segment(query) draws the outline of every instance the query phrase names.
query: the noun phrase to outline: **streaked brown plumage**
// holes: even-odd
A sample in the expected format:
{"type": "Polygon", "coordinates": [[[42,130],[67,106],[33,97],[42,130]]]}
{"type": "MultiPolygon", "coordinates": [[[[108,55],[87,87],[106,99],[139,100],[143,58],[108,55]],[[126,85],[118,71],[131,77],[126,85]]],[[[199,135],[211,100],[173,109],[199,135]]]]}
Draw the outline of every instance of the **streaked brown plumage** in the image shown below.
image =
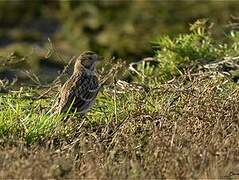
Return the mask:
{"type": "Polygon", "coordinates": [[[89,110],[91,106],[94,102],[96,97],[99,90],[99,87],[98,80],[95,73],[95,69],[96,63],[99,59],[99,57],[96,53],[89,51],[82,53],[76,60],[73,73],[69,80],[62,86],[57,103],[56,108],[56,113],[62,113],[67,112],[70,107],[71,107],[70,112],[77,112],[80,114],[84,114],[89,110]]]}

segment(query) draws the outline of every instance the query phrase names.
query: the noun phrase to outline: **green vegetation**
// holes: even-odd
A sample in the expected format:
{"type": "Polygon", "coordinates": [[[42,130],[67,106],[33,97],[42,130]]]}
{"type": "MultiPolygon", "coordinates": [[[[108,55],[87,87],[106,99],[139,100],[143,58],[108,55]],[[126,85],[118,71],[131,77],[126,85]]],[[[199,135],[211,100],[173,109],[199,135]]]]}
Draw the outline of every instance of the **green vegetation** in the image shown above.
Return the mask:
{"type": "MultiPolygon", "coordinates": [[[[239,168],[238,164],[239,142],[239,89],[232,72],[238,71],[238,36],[237,32],[231,32],[226,43],[219,43],[211,36],[206,21],[198,21],[191,26],[191,31],[187,34],[182,34],[174,38],[166,36],[160,38],[154,42],[156,46],[155,56],[157,63],[143,61],[135,67],[136,74],[132,74],[130,69],[125,68],[122,74],[131,75],[132,82],[123,84],[117,83],[106,85],[97,98],[96,103],[86,117],[79,117],[75,114],[54,116],[50,112],[54,99],[52,90],[42,98],[37,98],[47,90],[27,87],[22,87],[18,90],[12,91],[10,85],[1,81],[1,86],[10,92],[0,95],[0,175],[1,179],[18,178],[87,178],[110,179],[117,178],[130,179],[134,178],[141,179],[170,178],[238,178],[239,168]]],[[[9,59],[18,58],[13,55],[9,59]]]]}
{"type": "Polygon", "coordinates": [[[155,51],[155,61],[159,63],[154,64],[150,61],[144,61],[138,64],[136,68],[139,72],[145,76],[143,79],[142,76],[135,77],[136,81],[140,81],[141,83],[145,83],[150,86],[154,86],[154,83],[162,82],[163,83],[173,78],[184,74],[188,72],[192,73],[196,73],[200,71],[200,70],[205,72],[209,70],[213,70],[222,73],[228,73],[230,78],[235,78],[236,82],[238,79],[238,72],[239,74],[238,64],[239,62],[237,57],[239,54],[239,32],[231,31],[225,38],[225,42],[223,43],[215,39],[212,35],[211,29],[212,25],[205,19],[196,21],[194,24],[191,24],[190,31],[189,33],[180,34],[176,37],[172,38],[168,36],[162,36],[155,40],[153,43],[155,51]]]}
{"type": "Polygon", "coordinates": [[[116,93],[113,99],[114,93],[111,88],[106,88],[98,97],[96,104],[85,120],[72,115],[67,122],[60,121],[60,117],[53,117],[46,113],[53,99],[39,100],[23,99],[32,96],[31,91],[26,89],[1,97],[0,127],[1,145],[1,178],[31,178],[35,177],[42,178],[62,177],[67,178],[157,178],[161,177],[176,178],[221,178],[229,176],[234,177],[231,173],[238,173],[237,159],[239,150],[238,137],[239,101],[239,91],[238,86],[224,78],[216,77],[210,78],[202,74],[191,81],[187,81],[187,87],[184,80],[178,80],[168,84],[160,85],[155,89],[147,93],[127,90],[120,94],[116,93]]]}

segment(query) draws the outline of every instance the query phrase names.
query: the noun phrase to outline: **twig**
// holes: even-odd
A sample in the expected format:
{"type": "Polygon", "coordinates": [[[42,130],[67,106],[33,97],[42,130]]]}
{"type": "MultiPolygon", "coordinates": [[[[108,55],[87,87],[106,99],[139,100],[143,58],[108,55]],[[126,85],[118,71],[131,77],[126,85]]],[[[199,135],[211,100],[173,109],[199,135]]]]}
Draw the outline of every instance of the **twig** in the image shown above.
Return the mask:
{"type": "Polygon", "coordinates": [[[122,126],[130,117],[131,116],[127,116],[124,120],[120,122],[112,133],[107,136],[103,137],[100,141],[101,142],[105,141],[108,137],[111,137],[115,135],[117,131],[118,133],[119,130],[122,126]]]}
{"type": "Polygon", "coordinates": [[[53,89],[59,86],[57,85],[53,85],[55,86],[52,86],[46,90],[46,91],[36,98],[36,100],[37,100],[41,99],[53,89]]]}
{"type": "Polygon", "coordinates": [[[177,122],[175,122],[174,125],[174,129],[172,137],[170,142],[170,146],[171,150],[172,150],[175,137],[177,129],[177,122]]]}
{"type": "Polygon", "coordinates": [[[61,77],[65,74],[70,65],[75,59],[77,57],[73,56],[68,63],[64,68],[60,75],[50,84],[54,84],[58,82],[61,77]]]}
{"type": "MultiPolygon", "coordinates": [[[[114,110],[115,118],[116,122],[118,122],[117,109],[117,102],[116,89],[116,85],[114,82],[114,94],[113,98],[114,102],[114,110]]],[[[115,77],[114,76],[114,78],[115,78],[115,77]]]]}
{"type": "Polygon", "coordinates": [[[146,75],[142,74],[135,69],[134,66],[139,64],[143,62],[151,62],[156,61],[155,58],[151,57],[146,57],[148,58],[145,58],[139,61],[130,63],[129,66],[129,70],[136,73],[136,74],[140,76],[144,79],[146,77],[144,76],[146,75]]]}
{"type": "Polygon", "coordinates": [[[28,71],[21,71],[26,74],[28,78],[32,80],[33,82],[39,86],[40,84],[41,86],[41,83],[37,75],[34,73],[27,70],[28,71]]]}
{"type": "Polygon", "coordinates": [[[50,92],[51,90],[57,87],[59,87],[59,86],[58,82],[61,78],[66,72],[70,65],[73,61],[74,59],[75,61],[75,57],[76,56],[72,57],[68,63],[64,68],[60,75],[58,76],[57,77],[53,82],[48,85],[49,88],[42,94],[38,97],[35,99],[40,99],[50,92]]]}
{"type": "Polygon", "coordinates": [[[115,76],[119,71],[120,67],[121,69],[124,64],[125,63],[123,63],[118,63],[114,65],[113,66],[107,74],[106,74],[104,79],[102,80],[101,81],[99,85],[101,89],[110,78],[115,77],[115,76]]]}

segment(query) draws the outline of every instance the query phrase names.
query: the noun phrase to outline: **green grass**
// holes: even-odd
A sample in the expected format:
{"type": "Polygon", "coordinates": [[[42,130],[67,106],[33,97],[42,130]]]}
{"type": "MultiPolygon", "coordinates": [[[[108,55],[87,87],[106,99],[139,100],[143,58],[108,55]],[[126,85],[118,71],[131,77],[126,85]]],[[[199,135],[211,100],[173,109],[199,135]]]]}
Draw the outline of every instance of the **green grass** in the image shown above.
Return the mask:
{"type": "Polygon", "coordinates": [[[238,32],[231,31],[225,38],[225,43],[220,42],[213,37],[211,29],[211,25],[208,20],[203,19],[197,21],[191,25],[189,33],[185,34],[181,34],[176,37],[172,38],[168,36],[162,36],[157,39],[154,43],[156,50],[156,58],[160,63],[159,67],[155,71],[151,71],[150,75],[151,74],[158,77],[163,82],[168,80],[174,77],[174,76],[178,76],[184,73],[185,69],[190,69],[191,72],[198,72],[199,67],[213,62],[219,62],[225,58],[223,57],[234,57],[238,56],[238,43],[239,41],[238,36],[238,32]]]}
{"type": "MultiPolygon", "coordinates": [[[[138,74],[132,74],[133,82],[147,87],[147,91],[134,90],[117,85],[106,85],[98,95],[95,104],[85,117],[80,117],[75,114],[51,115],[50,110],[54,101],[53,91],[49,91],[49,97],[36,100],[44,90],[25,87],[15,91],[11,91],[8,83],[0,81],[2,88],[6,93],[0,95],[0,179],[21,179],[30,178],[47,179],[51,178],[98,179],[143,179],[174,178],[182,179],[191,178],[226,178],[231,179],[239,178],[238,156],[239,152],[239,88],[235,78],[232,73],[238,71],[238,33],[231,32],[229,43],[221,44],[215,41],[207,30],[206,21],[197,21],[191,28],[191,32],[172,39],[168,37],[163,37],[157,42],[160,48],[156,52],[155,58],[158,63],[154,64],[144,61],[134,67],[138,74]],[[212,69],[203,66],[212,61],[215,67],[216,62],[225,62],[212,69]]],[[[123,70],[120,74],[129,74],[128,70],[123,70]]],[[[112,76],[119,76],[114,72],[112,76]]]]}
{"type": "Polygon", "coordinates": [[[239,144],[238,140],[239,136],[239,90],[237,85],[223,78],[217,77],[211,78],[203,74],[189,81],[184,78],[180,78],[170,83],[163,84],[159,83],[158,88],[147,92],[141,92],[125,90],[120,93],[115,93],[112,87],[106,87],[98,96],[94,106],[84,119],[71,115],[66,123],[61,121],[62,116],[53,116],[48,112],[51,107],[53,98],[32,101],[31,96],[36,97],[32,89],[25,88],[20,91],[11,92],[0,97],[1,110],[0,115],[0,162],[0,178],[12,178],[118,178],[174,178],[236,178],[239,170],[238,163],[239,144]]]}

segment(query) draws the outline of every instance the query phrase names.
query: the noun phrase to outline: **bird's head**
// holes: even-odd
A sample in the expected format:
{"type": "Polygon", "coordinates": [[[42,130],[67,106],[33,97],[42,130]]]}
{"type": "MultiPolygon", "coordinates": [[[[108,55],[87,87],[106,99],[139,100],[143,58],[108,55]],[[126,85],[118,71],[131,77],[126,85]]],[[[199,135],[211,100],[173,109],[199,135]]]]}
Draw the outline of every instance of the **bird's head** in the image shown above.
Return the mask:
{"type": "Polygon", "coordinates": [[[94,71],[95,71],[96,64],[99,60],[100,59],[99,55],[94,52],[90,51],[85,51],[87,52],[82,53],[77,59],[75,64],[74,71],[77,71],[83,67],[89,70],[94,71]]]}

